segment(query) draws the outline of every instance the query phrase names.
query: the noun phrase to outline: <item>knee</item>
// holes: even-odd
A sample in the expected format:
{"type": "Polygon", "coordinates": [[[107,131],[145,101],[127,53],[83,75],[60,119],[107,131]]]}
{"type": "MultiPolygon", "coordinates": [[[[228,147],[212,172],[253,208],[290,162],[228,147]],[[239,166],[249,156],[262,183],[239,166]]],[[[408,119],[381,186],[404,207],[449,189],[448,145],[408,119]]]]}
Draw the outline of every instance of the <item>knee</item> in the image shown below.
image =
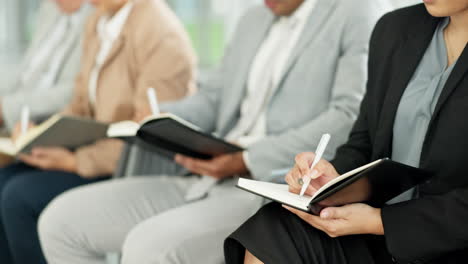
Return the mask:
{"type": "Polygon", "coordinates": [[[65,243],[66,237],[70,231],[70,226],[79,221],[79,218],[68,210],[70,202],[74,198],[68,196],[66,192],[52,201],[44,210],[40,216],[38,222],[38,230],[39,238],[43,247],[45,251],[57,243],[65,243]]]}
{"type": "Polygon", "coordinates": [[[150,264],[148,263],[154,264],[148,255],[152,252],[161,252],[157,245],[152,245],[152,249],[149,242],[142,229],[137,226],[137,227],[132,230],[127,236],[124,242],[122,249],[122,264],[129,264],[133,263],[146,264],[150,264]]]}
{"type": "Polygon", "coordinates": [[[217,239],[217,231],[199,230],[197,226],[192,225],[178,226],[171,222],[157,217],[146,221],[135,227],[127,236],[122,249],[122,264],[131,264],[135,263],[144,264],[174,264],[197,263],[222,263],[222,253],[221,239],[217,239]],[[219,240],[219,243],[213,242],[219,240]]]}
{"type": "Polygon", "coordinates": [[[156,229],[166,229],[162,226],[153,226],[153,229],[150,233],[144,222],[132,230],[127,236],[123,245],[122,252],[122,264],[131,264],[135,263],[144,264],[175,264],[190,263],[190,261],[187,262],[186,259],[181,252],[183,247],[179,242],[176,236],[172,239],[167,239],[166,234],[168,234],[169,230],[159,230],[160,232],[156,229]]]}
{"type": "Polygon", "coordinates": [[[3,187],[1,195],[1,203],[2,215],[7,216],[14,216],[20,211],[24,210],[27,205],[31,203],[30,199],[34,199],[30,193],[32,186],[29,186],[28,181],[25,179],[28,177],[17,177],[19,178],[14,178],[7,182],[3,187]]]}
{"type": "Polygon", "coordinates": [[[63,201],[62,203],[60,195],[59,197],[52,201],[41,214],[38,221],[38,231],[39,237],[43,246],[49,245],[51,240],[56,239],[60,236],[61,232],[60,231],[63,221],[65,221],[64,217],[60,212],[63,205],[63,201]]]}

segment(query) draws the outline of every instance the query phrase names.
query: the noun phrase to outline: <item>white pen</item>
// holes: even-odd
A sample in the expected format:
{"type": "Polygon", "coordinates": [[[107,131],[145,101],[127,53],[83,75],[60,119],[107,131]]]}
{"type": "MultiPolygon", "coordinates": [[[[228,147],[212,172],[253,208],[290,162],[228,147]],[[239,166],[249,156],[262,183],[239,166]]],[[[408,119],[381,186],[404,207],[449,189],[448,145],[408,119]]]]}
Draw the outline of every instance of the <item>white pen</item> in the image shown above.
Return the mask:
{"type": "Polygon", "coordinates": [[[150,105],[151,111],[154,116],[158,116],[160,113],[156,92],[154,88],[148,88],[147,93],[148,100],[150,105]]]}
{"type": "MultiPolygon", "coordinates": [[[[316,155],[310,168],[311,172],[317,164],[321,159],[329,142],[331,137],[330,134],[324,134],[321,138],[321,139],[317,147],[315,154],[316,155]]],[[[304,181],[301,189],[300,196],[303,196],[312,179],[313,178],[309,175],[305,175],[307,176],[303,177],[303,181],[304,181]]]]}
{"type": "Polygon", "coordinates": [[[28,106],[23,106],[21,110],[21,118],[20,122],[21,128],[21,135],[27,134],[26,133],[28,129],[29,123],[29,117],[30,113],[29,108],[28,106]]]}

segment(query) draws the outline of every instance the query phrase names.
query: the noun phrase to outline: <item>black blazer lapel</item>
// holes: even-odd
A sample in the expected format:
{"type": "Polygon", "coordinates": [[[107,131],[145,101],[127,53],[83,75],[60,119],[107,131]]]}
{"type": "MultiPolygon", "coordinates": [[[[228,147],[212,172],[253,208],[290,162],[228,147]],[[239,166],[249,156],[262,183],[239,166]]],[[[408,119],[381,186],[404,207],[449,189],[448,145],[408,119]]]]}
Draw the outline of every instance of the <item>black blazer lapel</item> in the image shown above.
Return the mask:
{"type": "Polygon", "coordinates": [[[393,64],[395,68],[399,68],[396,72],[402,73],[397,76],[391,76],[389,73],[389,82],[382,109],[382,113],[379,122],[379,128],[378,141],[382,143],[375,153],[377,157],[387,157],[391,155],[391,149],[393,133],[393,129],[396,113],[398,109],[400,101],[405,90],[424,55],[431,41],[440,19],[431,17],[427,17],[420,25],[418,34],[408,34],[402,44],[395,53],[393,64]]]}
{"type": "Polygon", "coordinates": [[[431,142],[431,133],[433,129],[439,114],[443,107],[450,97],[452,93],[456,90],[461,80],[464,78],[468,71],[468,44],[467,44],[462,54],[459,58],[456,64],[443,89],[438,101],[430,122],[423,145],[421,157],[421,166],[423,166],[426,161],[428,143],[431,142]]]}
{"type": "Polygon", "coordinates": [[[467,72],[468,70],[468,43],[463,52],[459,58],[448,80],[443,89],[433,114],[431,123],[437,116],[443,106],[447,100],[453,92],[467,72]]]}

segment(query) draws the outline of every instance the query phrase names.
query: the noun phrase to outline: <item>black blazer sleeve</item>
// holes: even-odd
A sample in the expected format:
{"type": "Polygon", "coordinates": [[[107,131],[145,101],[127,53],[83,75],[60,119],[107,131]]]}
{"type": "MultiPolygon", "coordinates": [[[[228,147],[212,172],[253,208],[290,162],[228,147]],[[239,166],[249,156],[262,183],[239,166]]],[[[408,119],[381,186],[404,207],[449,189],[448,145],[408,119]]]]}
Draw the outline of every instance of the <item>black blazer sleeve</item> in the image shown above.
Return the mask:
{"type": "Polygon", "coordinates": [[[393,205],[382,208],[382,218],[384,226],[387,245],[389,252],[402,263],[418,260],[422,261],[434,258],[460,250],[468,248],[468,187],[456,189],[444,195],[428,196],[419,199],[393,205]]]}
{"type": "MultiPolygon", "coordinates": [[[[446,99],[429,128],[421,159],[421,168],[434,172],[434,179],[420,187],[422,193],[419,199],[382,207],[382,216],[388,252],[400,263],[408,263],[426,260],[430,263],[449,263],[444,261],[440,262],[430,262],[436,259],[445,259],[453,257],[458,251],[468,256],[468,160],[467,144],[468,122],[462,121],[468,110],[468,83],[468,48],[465,49],[452,74],[448,91],[446,99]]],[[[402,75],[410,78],[414,73],[408,65],[417,65],[424,52],[424,46],[429,44],[439,20],[429,15],[423,5],[419,5],[387,14],[378,22],[371,39],[369,58],[369,75],[366,95],[362,103],[360,115],[353,128],[347,143],[338,149],[336,156],[332,163],[340,174],[376,159],[391,156],[391,145],[394,114],[388,114],[396,109],[398,101],[388,101],[388,98],[397,99],[396,93],[402,92],[405,87],[402,80],[396,80],[402,75]],[[418,56],[412,55],[413,50],[418,56]]],[[[386,187],[376,182],[371,182],[373,196],[385,192],[386,187]]]]}

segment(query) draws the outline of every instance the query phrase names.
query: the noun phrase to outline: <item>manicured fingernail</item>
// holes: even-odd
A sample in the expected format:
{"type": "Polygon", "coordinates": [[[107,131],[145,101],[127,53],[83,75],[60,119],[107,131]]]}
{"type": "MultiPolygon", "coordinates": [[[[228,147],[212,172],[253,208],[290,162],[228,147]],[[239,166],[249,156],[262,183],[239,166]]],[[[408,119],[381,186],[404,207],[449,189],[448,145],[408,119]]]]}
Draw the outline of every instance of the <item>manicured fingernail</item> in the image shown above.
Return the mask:
{"type": "Polygon", "coordinates": [[[322,211],[321,215],[320,215],[322,219],[328,219],[330,215],[328,211],[324,210],[325,211],[322,211]]]}

